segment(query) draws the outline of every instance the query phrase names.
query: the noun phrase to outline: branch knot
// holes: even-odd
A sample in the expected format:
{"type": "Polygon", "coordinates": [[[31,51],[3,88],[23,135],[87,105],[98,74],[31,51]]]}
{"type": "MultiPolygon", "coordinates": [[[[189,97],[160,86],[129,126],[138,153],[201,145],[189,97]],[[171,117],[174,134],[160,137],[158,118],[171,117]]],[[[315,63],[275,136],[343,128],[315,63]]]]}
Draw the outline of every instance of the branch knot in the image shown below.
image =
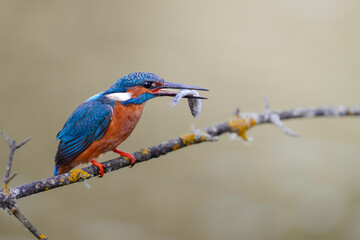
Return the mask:
{"type": "Polygon", "coordinates": [[[4,183],[3,189],[0,193],[0,208],[7,209],[11,210],[17,208],[16,197],[15,195],[8,191],[7,187],[4,183]]]}
{"type": "Polygon", "coordinates": [[[270,109],[268,97],[267,99],[265,96],[264,100],[264,104],[265,110],[264,115],[265,121],[271,122],[272,123],[278,127],[286,134],[290,136],[295,137],[300,136],[291,129],[286,126],[285,125],[281,119],[279,113],[273,112],[270,109]]]}

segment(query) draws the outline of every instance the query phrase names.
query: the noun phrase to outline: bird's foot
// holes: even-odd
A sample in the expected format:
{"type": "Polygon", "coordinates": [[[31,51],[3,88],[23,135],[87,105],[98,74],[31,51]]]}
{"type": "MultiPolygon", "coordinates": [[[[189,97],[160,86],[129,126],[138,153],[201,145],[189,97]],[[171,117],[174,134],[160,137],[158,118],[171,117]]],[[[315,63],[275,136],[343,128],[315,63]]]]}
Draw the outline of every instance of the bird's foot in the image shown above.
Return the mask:
{"type": "Polygon", "coordinates": [[[90,161],[92,164],[98,168],[100,173],[100,177],[103,177],[104,173],[104,168],[106,168],[106,166],[94,160],[90,161]]]}
{"type": "Polygon", "coordinates": [[[117,153],[122,157],[127,157],[130,161],[132,167],[135,163],[135,159],[133,155],[129,153],[125,152],[115,149],[113,149],[113,152],[117,153]]]}

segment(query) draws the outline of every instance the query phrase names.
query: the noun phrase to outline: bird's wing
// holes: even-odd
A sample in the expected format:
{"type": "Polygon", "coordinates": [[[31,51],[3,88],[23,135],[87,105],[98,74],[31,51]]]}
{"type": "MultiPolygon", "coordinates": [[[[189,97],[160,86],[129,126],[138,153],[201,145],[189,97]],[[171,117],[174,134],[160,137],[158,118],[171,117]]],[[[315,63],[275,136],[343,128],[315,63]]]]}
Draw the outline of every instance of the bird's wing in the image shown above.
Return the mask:
{"type": "Polygon", "coordinates": [[[55,162],[57,166],[61,166],[73,160],[94,142],[102,137],[107,130],[111,122],[113,109],[111,105],[96,101],[90,101],[82,104],[74,111],[65,124],[62,130],[58,133],[57,138],[61,140],[55,158],[55,162]]]}

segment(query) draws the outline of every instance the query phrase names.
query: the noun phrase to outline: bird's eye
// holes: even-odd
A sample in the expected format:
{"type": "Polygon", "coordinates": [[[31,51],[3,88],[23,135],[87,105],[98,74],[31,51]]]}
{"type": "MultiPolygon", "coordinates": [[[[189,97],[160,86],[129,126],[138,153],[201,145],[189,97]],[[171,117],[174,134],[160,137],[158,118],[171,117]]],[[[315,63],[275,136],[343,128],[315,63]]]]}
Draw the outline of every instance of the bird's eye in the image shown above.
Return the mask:
{"type": "Polygon", "coordinates": [[[152,85],[152,83],[148,81],[145,81],[143,84],[144,87],[146,88],[150,88],[152,85]]]}

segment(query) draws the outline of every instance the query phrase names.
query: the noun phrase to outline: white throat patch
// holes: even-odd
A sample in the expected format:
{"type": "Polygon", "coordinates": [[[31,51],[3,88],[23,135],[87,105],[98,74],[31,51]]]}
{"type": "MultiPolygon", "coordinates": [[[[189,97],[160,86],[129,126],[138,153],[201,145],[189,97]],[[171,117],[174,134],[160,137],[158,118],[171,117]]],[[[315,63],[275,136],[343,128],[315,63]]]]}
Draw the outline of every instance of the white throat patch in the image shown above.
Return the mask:
{"type": "Polygon", "coordinates": [[[106,97],[111,100],[120,101],[120,102],[129,100],[130,98],[131,100],[131,94],[127,92],[123,93],[115,93],[107,94],[106,97]]]}

